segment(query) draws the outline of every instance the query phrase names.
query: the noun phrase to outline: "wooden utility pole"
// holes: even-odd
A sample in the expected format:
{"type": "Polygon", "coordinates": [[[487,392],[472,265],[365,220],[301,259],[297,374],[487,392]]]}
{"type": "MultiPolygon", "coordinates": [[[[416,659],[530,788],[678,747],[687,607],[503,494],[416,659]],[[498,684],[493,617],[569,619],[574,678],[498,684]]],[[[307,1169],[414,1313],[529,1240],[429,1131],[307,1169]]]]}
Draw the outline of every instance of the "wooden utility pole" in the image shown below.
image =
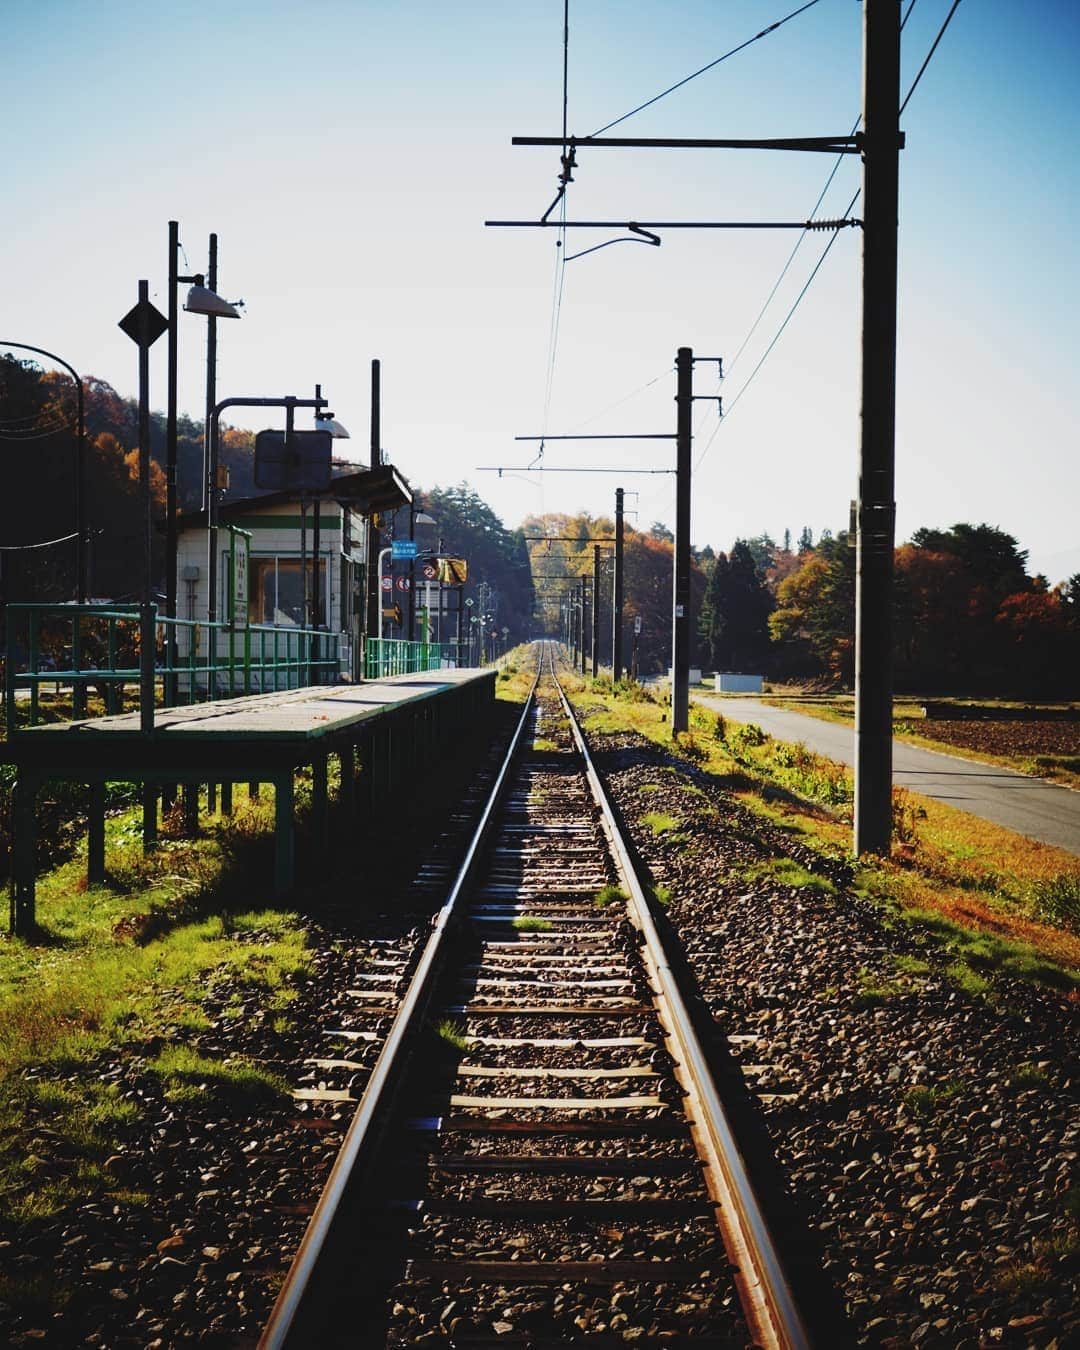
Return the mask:
{"type": "Polygon", "coordinates": [[[622,628],[624,597],[624,490],[619,487],[616,491],[613,599],[613,633],[612,637],[613,657],[613,682],[618,682],[623,677],[623,653],[622,628]]]}
{"type": "Polygon", "coordinates": [[[672,732],[686,731],[688,726],[690,644],[690,530],[691,508],[691,429],[693,366],[692,349],[678,348],[676,363],[677,380],[676,503],[674,541],[674,567],[672,623],[672,732]]]}
{"type": "Polygon", "coordinates": [[[893,565],[895,526],[894,478],[898,204],[900,68],[900,0],[864,0],[863,171],[863,293],[861,433],[857,527],[854,853],[888,854],[891,845],[892,731],[893,656],[892,649],[893,565]]]}

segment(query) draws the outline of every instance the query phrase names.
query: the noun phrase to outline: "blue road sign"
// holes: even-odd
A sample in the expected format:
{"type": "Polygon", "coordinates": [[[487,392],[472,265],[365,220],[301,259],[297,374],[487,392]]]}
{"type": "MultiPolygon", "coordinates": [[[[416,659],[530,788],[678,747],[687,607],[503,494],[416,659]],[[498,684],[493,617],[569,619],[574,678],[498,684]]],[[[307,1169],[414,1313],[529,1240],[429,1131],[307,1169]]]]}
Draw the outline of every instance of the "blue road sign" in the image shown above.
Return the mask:
{"type": "Polygon", "coordinates": [[[392,560],[404,559],[411,559],[417,557],[417,545],[414,541],[404,540],[391,540],[391,556],[392,560]]]}

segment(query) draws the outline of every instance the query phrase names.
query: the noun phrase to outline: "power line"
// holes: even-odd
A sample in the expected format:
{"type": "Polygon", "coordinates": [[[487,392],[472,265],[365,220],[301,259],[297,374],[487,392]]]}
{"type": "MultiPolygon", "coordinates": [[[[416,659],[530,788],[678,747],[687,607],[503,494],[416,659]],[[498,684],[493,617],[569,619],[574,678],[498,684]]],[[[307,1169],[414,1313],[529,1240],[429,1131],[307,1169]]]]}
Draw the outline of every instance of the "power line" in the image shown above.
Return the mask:
{"type": "Polygon", "coordinates": [[[657,102],[761,39],[776,31],[785,24],[815,5],[820,0],[809,0],[805,4],[755,35],[663,91],[602,127],[591,135],[598,136],[618,125],[657,102]]]}
{"type": "Polygon", "coordinates": [[[953,0],[953,3],[910,88],[900,107],[899,113],[903,113],[938,46],[961,0],[953,0]]]}
{"type": "Polygon", "coordinates": [[[44,548],[59,544],[65,543],[78,538],[78,531],[64,536],[50,540],[32,544],[20,545],[0,545],[0,553],[26,551],[44,548]]]}
{"type": "MultiPolygon", "coordinates": [[[[746,390],[777,343],[817,274],[840,232],[836,229],[820,256],[810,275],[773,338],[751,373],[732,400],[697,459],[695,469],[699,466],[718,432],[721,425],[746,390]]],[[[911,98],[961,0],[954,0],[951,7],[899,109],[902,114],[911,98]]],[[[733,367],[774,296],[805,236],[805,232],[798,241],[763,307],[728,368],[733,367]]],[[[843,156],[839,156],[811,213],[811,218],[820,205],[838,169],[843,156]]],[[[857,190],[842,214],[847,217],[862,191],[857,190]]],[[[916,0],[911,1],[901,23],[901,31],[913,11],[916,0]]],[[[856,130],[861,120],[861,116],[855,123],[856,130]]]]}
{"type": "MultiPolygon", "coordinates": [[[[569,0],[564,0],[563,65],[563,174],[556,202],[559,206],[559,225],[555,248],[556,263],[553,284],[552,312],[549,328],[547,371],[542,424],[543,430],[547,432],[554,382],[565,277],[566,205],[566,193],[570,178],[570,170],[566,156],[568,110],[569,0]]],[[[537,459],[543,458],[544,446],[541,440],[537,459]]]]}

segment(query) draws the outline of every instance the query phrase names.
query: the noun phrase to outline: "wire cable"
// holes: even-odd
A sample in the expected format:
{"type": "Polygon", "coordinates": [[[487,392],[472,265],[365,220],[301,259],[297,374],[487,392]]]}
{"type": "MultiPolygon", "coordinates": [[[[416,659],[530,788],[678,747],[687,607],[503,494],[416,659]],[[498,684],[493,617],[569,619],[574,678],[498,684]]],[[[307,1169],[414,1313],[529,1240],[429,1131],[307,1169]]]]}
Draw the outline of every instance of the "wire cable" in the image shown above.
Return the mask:
{"type": "MultiPolygon", "coordinates": [[[[776,345],[816,276],[840,233],[838,228],[833,233],[821,254],[810,275],[789,310],[778,330],[746,380],[735,395],[694,463],[694,470],[698,468],[716,436],[719,430],[747,389],[776,345]]],[[[853,196],[844,214],[851,210],[861,193],[861,188],[853,196]]]]}
{"type": "Polygon", "coordinates": [[[68,542],[79,537],[77,532],[72,533],[55,539],[32,544],[18,545],[0,545],[0,553],[27,551],[49,547],[68,542]]]}
{"type": "Polygon", "coordinates": [[[678,82],[592,133],[592,137],[598,136],[618,125],[657,102],[761,39],[776,31],[791,20],[817,4],[820,0],[810,0],[802,6],[678,82]]]}
{"type": "Polygon", "coordinates": [[[595,422],[608,413],[628,402],[655,385],[661,380],[672,373],[674,367],[670,365],[656,376],[584,420],[577,423],[571,427],[569,431],[574,432],[595,422]]]}
{"type": "Polygon", "coordinates": [[[898,111],[902,115],[938,46],[961,0],[953,0],[953,3],[912,84],[898,111]]]}
{"type": "MultiPolygon", "coordinates": [[[[773,338],[751,373],[728,405],[695,462],[695,469],[701,462],[716,436],[722,423],[733,409],[754,378],[782,335],[836,240],[838,229],[833,234],[820,256],[810,275],[773,338]]],[[[745,348],[768,308],[806,236],[805,231],[799,238],[770,293],[742,343],[727,367],[729,373],[745,348]]],[[[901,115],[904,111],[961,0],[955,0],[899,110],[901,115]]],[[[812,219],[820,206],[845,156],[839,156],[808,218],[812,219]]],[[[911,0],[899,26],[902,32],[918,0],[911,0]]],[[[847,217],[861,193],[858,189],[842,214],[847,217]]],[[[862,120],[860,116],[855,122],[851,135],[855,133],[862,120]]]]}

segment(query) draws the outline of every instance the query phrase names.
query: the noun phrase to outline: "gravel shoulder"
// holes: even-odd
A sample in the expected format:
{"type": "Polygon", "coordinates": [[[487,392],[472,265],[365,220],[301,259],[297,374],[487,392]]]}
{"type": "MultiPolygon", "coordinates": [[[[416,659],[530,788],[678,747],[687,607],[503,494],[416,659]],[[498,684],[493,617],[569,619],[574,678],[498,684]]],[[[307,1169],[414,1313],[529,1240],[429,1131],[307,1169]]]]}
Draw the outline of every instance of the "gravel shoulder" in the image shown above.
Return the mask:
{"type": "Polygon", "coordinates": [[[598,763],[654,880],[672,892],[665,916],[686,947],[701,998],[725,1038],[757,1120],[860,1344],[898,1349],[914,1345],[966,1350],[987,1346],[1062,1347],[1080,1342],[1080,1218],[1077,1006],[1052,991],[995,976],[984,995],[967,993],[936,942],[850,892],[846,864],[829,862],[735,804],[697,772],[635,734],[594,736],[598,763]],[[767,875],[772,858],[791,856],[812,874],[809,885],[781,885],[767,875]],[[679,830],[661,837],[633,822],[661,810],[680,820],[679,830]]]}

